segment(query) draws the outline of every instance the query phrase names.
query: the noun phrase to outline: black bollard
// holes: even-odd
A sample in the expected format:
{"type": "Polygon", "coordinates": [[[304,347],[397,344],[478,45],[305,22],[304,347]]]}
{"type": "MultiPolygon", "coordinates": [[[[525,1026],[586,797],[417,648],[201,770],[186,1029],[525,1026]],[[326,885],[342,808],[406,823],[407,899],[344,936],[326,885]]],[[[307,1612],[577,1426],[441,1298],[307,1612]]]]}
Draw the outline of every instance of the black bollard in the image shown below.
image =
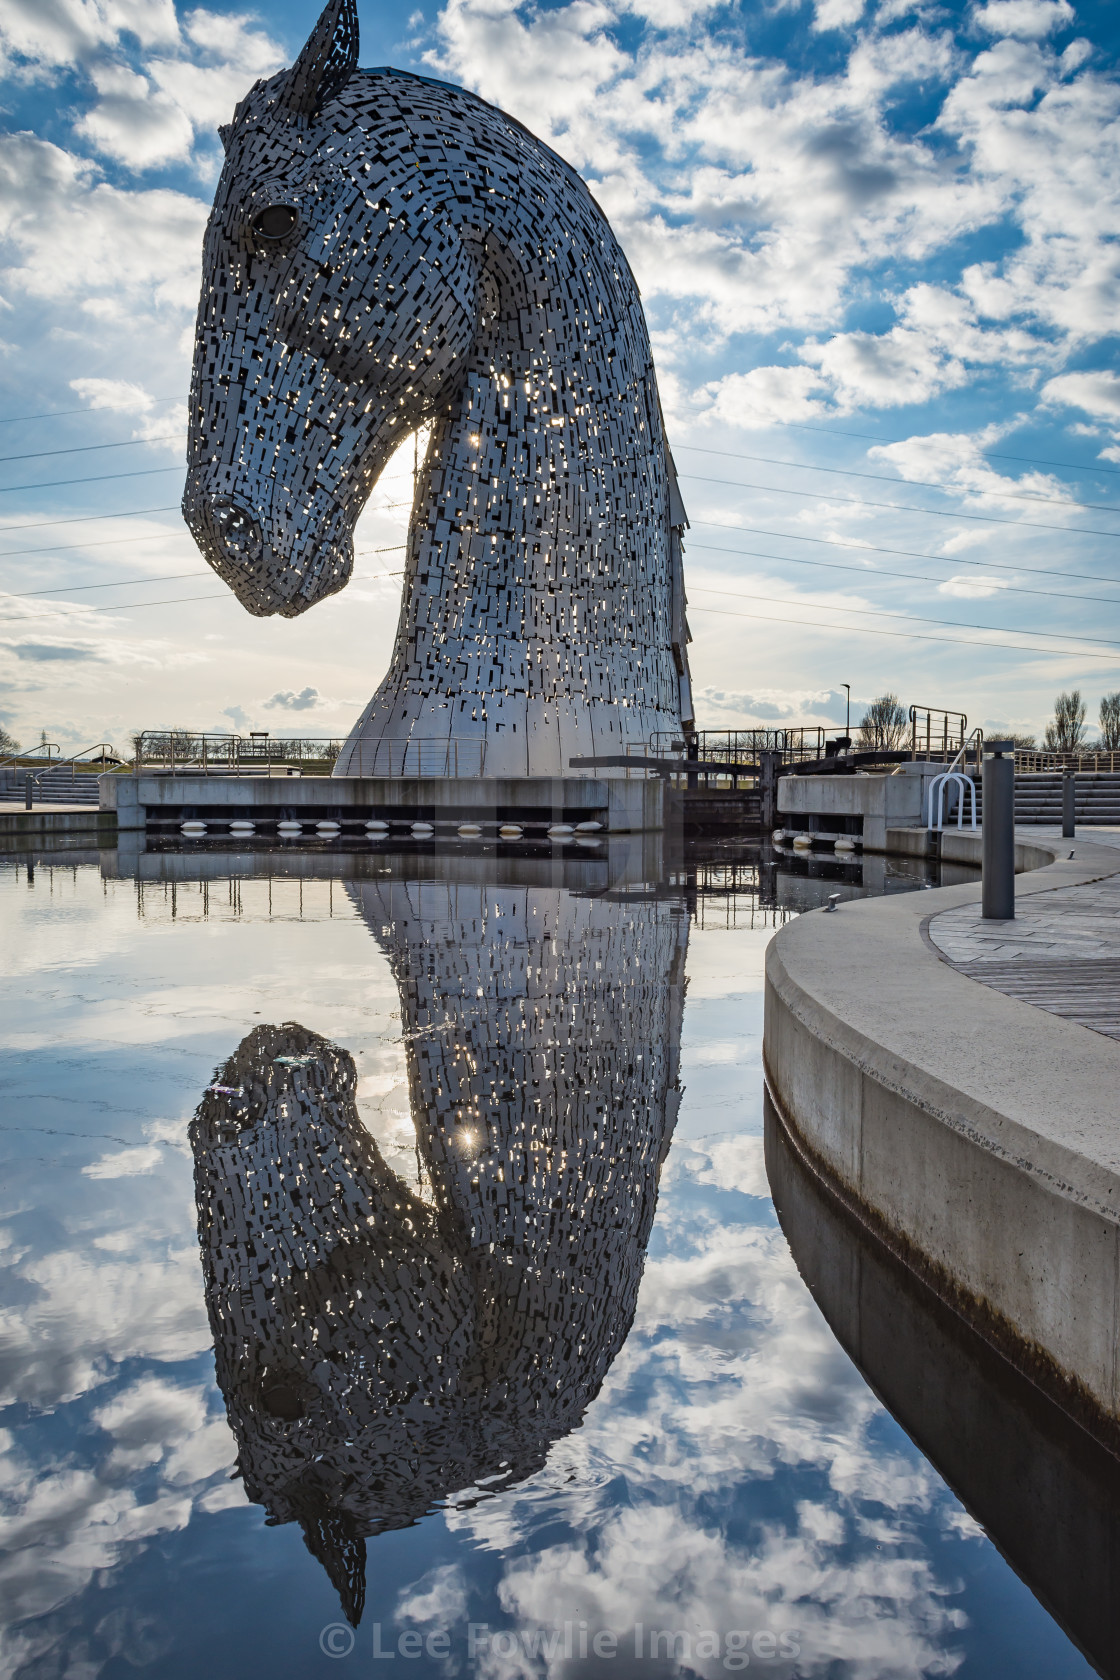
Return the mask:
{"type": "Polygon", "coordinates": [[[33,794],[34,784],[32,775],[30,772],[26,775],[25,782],[25,809],[29,811],[33,809],[33,794]]]}
{"type": "Polygon", "coordinates": [[[768,836],[776,826],[778,818],[777,799],[777,788],[781,771],[782,755],[780,751],[765,750],[758,753],[760,808],[760,827],[763,834],[768,836]]]}
{"type": "MultiPolygon", "coordinates": [[[[686,737],[686,759],[690,762],[699,762],[699,742],[696,734],[692,733],[686,737]]],[[[688,792],[696,792],[698,785],[698,775],[694,772],[690,771],[687,776],[686,786],[688,792]]]]}
{"type": "Polygon", "coordinates": [[[1063,773],[1062,788],[1062,838],[1075,838],[1075,797],[1076,787],[1075,774],[1068,769],[1063,773]]]}
{"type": "Polygon", "coordinates": [[[1014,858],[1014,768],[1013,743],[1009,741],[985,741],[985,755],[982,768],[983,796],[982,875],[982,915],[984,919],[1011,920],[1015,915],[1014,858]]]}

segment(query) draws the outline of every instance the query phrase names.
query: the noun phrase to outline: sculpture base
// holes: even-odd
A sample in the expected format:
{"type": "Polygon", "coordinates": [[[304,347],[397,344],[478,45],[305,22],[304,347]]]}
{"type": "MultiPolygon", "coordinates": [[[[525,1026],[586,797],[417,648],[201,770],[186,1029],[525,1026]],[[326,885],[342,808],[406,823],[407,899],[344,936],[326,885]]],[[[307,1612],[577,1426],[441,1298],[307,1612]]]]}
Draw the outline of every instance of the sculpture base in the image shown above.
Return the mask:
{"type": "Polygon", "coordinates": [[[153,829],[174,832],[185,822],[202,822],[217,835],[234,823],[251,823],[260,834],[278,832],[280,823],[297,823],[311,831],[317,823],[336,823],[343,834],[364,834],[368,821],[386,822],[392,835],[407,835],[416,823],[430,824],[435,838],[455,836],[462,825],[477,825],[486,839],[498,838],[502,826],[518,826],[526,839],[547,839],[549,829],[597,822],[602,833],[630,833],[662,830],[665,825],[664,783],[658,778],[365,778],[200,775],[145,772],[133,776],[109,775],[100,779],[102,805],[117,809],[118,831],[153,829]]]}

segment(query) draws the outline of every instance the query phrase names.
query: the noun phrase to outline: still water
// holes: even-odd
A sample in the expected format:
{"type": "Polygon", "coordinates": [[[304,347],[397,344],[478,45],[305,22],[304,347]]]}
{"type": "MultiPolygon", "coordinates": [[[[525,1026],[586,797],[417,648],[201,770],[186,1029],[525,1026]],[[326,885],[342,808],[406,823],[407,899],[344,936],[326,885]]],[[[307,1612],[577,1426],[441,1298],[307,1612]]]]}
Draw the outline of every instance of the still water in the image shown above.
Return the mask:
{"type": "Polygon", "coordinates": [[[1068,1677],[1093,1672],[1069,1634],[1108,1668],[1113,1612],[1098,1602],[1116,1544],[1114,1492],[1101,1466],[871,1254],[805,1178],[765,1108],[761,1061],[763,951],[776,926],[826,899],[935,884],[921,866],[819,864],[732,849],[649,878],[649,862],[603,847],[571,860],[202,850],[58,855],[0,862],[3,1306],[0,1312],[0,1676],[30,1677],[412,1675],[687,1675],[1068,1677]]]}

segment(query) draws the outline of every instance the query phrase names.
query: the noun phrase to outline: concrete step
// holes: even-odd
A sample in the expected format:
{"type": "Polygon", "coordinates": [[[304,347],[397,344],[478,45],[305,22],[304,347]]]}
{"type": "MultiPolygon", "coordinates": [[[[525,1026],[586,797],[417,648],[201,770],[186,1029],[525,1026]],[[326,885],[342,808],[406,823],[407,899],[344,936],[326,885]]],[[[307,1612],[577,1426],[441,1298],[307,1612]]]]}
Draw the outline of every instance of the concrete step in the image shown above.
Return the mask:
{"type": "MultiPolygon", "coordinates": [[[[1063,777],[1059,774],[1042,773],[1017,776],[1015,794],[1015,819],[1020,824],[1059,824],[1063,815],[1063,777]]],[[[1081,824],[1120,825],[1120,773],[1085,773],[1077,776],[1075,784],[1075,820],[1081,824]]],[[[977,805],[977,820],[982,823],[983,809],[982,781],[974,777],[977,805]]],[[[971,804],[966,796],[965,809],[967,820],[971,804]]],[[[955,805],[950,819],[955,823],[955,805]]]]}
{"type": "MultiPolygon", "coordinates": [[[[96,806],[99,802],[98,773],[74,772],[67,769],[34,773],[34,785],[33,798],[36,803],[40,802],[91,805],[96,806]]],[[[0,771],[0,802],[20,804],[25,800],[27,772],[21,769],[0,771]]]]}

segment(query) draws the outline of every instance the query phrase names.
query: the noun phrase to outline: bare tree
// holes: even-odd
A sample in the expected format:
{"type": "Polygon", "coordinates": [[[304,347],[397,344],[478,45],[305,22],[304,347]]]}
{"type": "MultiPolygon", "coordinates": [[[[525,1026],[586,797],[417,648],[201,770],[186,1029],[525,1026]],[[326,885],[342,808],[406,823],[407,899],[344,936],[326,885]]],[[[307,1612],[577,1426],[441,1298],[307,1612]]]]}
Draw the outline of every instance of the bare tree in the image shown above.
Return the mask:
{"type": "Polygon", "coordinates": [[[1068,692],[1062,692],[1056,697],[1054,719],[1046,726],[1044,746],[1046,750],[1056,752],[1074,752],[1080,749],[1084,742],[1086,707],[1079,690],[1075,689],[1068,692]]]}
{"type": "Polygon", "coordinates": [[[869,705],[859,723],[859,750],[868,751],[877,749],[892,750],[905,746],[908,727],[907,714],[895,694],[888,692],[877,698],[869,705]]]}
{"type": "Polygon", "coordinates": [[[1120,749],[1120,690],[1101,696],[1099,711],[1100,745],[1103,750],[1113,751],[1120,749]]]}
{"type": "Polygon", "coordinates": [[[4,725],[0,725],[0,757],[7,757],[12,756],[19,752],[20,744],[4,725]]]}

